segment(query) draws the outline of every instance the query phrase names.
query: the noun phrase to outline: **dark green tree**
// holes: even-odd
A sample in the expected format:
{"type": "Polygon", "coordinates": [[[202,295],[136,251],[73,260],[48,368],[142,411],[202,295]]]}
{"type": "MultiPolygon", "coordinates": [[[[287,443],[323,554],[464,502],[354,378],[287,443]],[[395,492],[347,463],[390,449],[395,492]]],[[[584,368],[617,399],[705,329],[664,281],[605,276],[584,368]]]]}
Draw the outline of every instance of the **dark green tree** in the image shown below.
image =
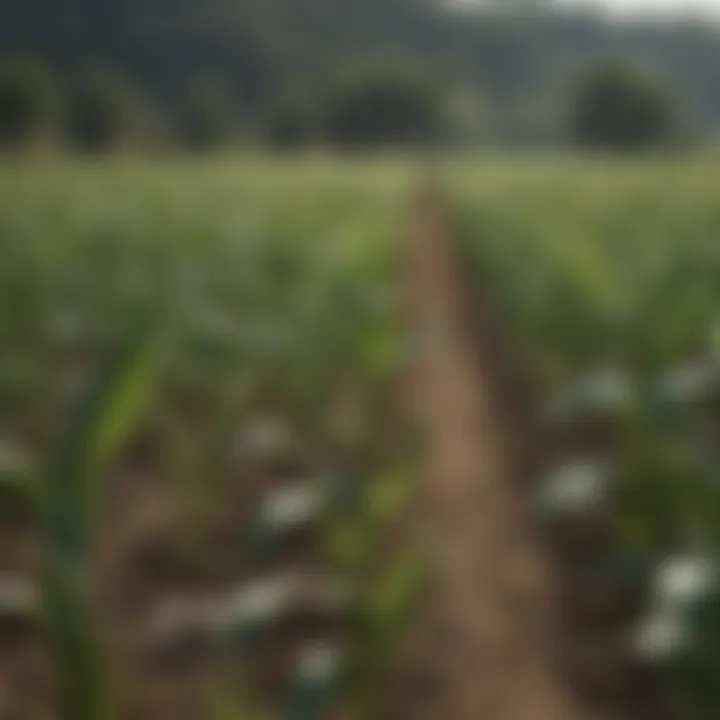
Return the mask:
{"type": "Polygon", "coordinates": [[[109,70],[91,70],[81,77],[69,95],[67,109],[67,127],[68,139],[75,148],[88,152],[104,152],[114,149],[134,138],[138,133],[142,115],[142,102],[136,89],[122,76],[109,70]]]}
{"type": "Polygon", "coordinates": [[[204,150],[220,147],[231,141],[237,130],[237,117],[232,95],[223,83],[217,80],[204,79],[193,83],[188,90],[181,115],[180,128],[182,139],[185,145],[193,149],[204,150]]]}
{"type": "Polygon", "coordinates": [[[670,140],[677,126],[677,103],[668,87],[655,78],[630,66],[613,63],[596,68],[580,79],[573,95],[571,113],[571,131],[575,140],[584,146],[612,150],[635,150],[657,146],[670,140]]]}
{"type": "Polygon", "coordinates": [[[38,61],[27,59],[10,61],[0,71],[0,144],[7,147],[21,147],[27,145],[52,123],[56,107],[56,90],[46,68],[38,61]]]}
{"type": "Polygon", "coordinates": [[[306,146],[317,140],[320,132],[320,103],[311,93],[285,92],[273,104],[267,117],[267,139],[273,147],[283,150],[292,150],[306,146]]]}
{"type": "Polygon", "coordinates": [[[403,145],[428,143],[434,139],[441,130],[442,106],[438,91],[420,74],[390,64],[387,68],[375,68],[358,71],[334,83],[328,92],[324,114],[324,125],[328,140],[341,146],[358,147],[381,145],[403,145]]]}

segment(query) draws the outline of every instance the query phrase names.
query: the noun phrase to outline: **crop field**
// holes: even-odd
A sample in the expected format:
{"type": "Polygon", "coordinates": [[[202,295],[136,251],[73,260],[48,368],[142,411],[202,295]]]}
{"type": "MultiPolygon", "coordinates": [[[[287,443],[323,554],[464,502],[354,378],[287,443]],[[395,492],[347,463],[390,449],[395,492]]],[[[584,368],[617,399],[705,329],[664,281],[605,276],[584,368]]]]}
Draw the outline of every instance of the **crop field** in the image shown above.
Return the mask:
{"type": "Polygon", "coordinates": [[[209,669],[218,663],[231,676],[242,675],[251,654],[254,686],[272,688],[288,718],[321,706],[339,668],[350,667],[357,683],[378,664],[412,568],[401,557],[397,569],[385,560],[378,578],[373,558],[383,526],[407,488],[409,455],[392,429],[392,388],[402,354],[394,309],[395,236],[402,177],[355,168],[349,173],[310,167],[270,172],[262,168],[81,166],[13,169],[2,174],[0,314],[0,482],[1,534],[0,617],[9,635],[0,652],[0,717],[45,717],[53,705],[65,719],[100,718],[115,694],[123,696],[127,717],[225,717],[243,702],[239,692],[207,692],[209,669]],[[331,628],[343,624],[362,629],[362,642],[339,648],[331,628]],[[263,629],[288,623],[286,649],[263,639],[263,629]],[[121,684],[116,693],[106,685],[110,661],[121,684]],[[309,637],[292,638],[309,623],[309,637]],[[220,706],[200,706],[209,695],[220,706]]]}
{"type": "MultiPolygon", "coordinates": [[[[0,168],[0,718],[80,720],[186,718],[323,719],[338,698],[348,717],[381,717],[383,678],[421,594],[428,559],[421,548],[398,540],[396,531],[417,490],[426,450],[406,421],[403,405],[408,371],[423,353],[402,312],[408,201],[418,174],[405,162],[207,161],[18,164],[0,168]]],[[[531,391],[521,399],[539,450],[526,503],[565,580],[562,611],[576,648],[599,648],[605,667],[574,657],[568,663],[572,683],[596,705],[618,703],[620,677],[649,676],[671,718],[710,720],[720,711],[720,446],[720,175],[702,162],[509,161],[442,162],[436,167],[469,296],[498,322],[531,391]]]]}
{"type": "MultiPolygon", "coordinates": [[[[535,501],[539,517],[572,549],[585,548],[579,558],[567,558],[567,566],[580,568],[596,599],[614,595],[623,617],[612,636],[611,660],[617,668],[629,654],[653,667],[662,690],[663,705],[681,718],[710,718],[718,715],[718,633],[717,562],[720,549],[720,499],[718,442],[720,427],[720,206],[711,166],[668,164],[598,165],[508,168],[488,178],[461,169],[452,177],[454,208],[465,251],[495,315],[513,336],[514,348],[538,388],[537,422],[545,444],[544,471],[535,501]]],[[[601,624],[598,631],[607,636],[609,626],[601,624]]]]}

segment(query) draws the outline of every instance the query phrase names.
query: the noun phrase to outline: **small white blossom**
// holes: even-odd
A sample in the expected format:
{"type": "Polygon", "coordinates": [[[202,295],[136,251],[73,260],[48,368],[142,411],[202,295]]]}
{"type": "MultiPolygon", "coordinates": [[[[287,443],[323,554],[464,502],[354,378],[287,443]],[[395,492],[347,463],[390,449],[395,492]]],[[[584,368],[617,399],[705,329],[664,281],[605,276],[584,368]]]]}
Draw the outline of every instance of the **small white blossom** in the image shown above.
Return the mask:
{"type": "Polygon", "coordinates": [[[656,601],[664,607],[675,606],[686,602],[690,602],[704,595],[711,593],[717,586],[717,570],[707,559],[700,556],[678,556],[666,559],[658,569],[655,585],[655,591],[656,601]]]}
{"type": "Polygon", "coordinates": [[[341,661],[342,654],[340,648],[331,644],[316,644],[305,649],[301,655],[299,662],[299,672],[300,676],[306,679],[316,681],[325,680],[332,677],[337,671],[341,661]]]}
{"type": "Polygon", "coordinates": [[[607,495],[608,477],[608,469],[605,463],[587,460],[564,466],[546,481],[540,493],[540,508],[551,510],[578,512],[596,509],[602,505],[607,495]]]}
{"type": "Polygon", "coordinates": [[[680,619],[675,615],[664,613],[657,613],[643,620],[640,624],[632,639],[632,646],[634,651],[638,656],[647,660],[663,660],[683,650],[688,642],[688,635],[680,619]]]}
{"type": "Polygon", "coordinates": [[[9,574],[0,574],[0,616],[9,617],[29,616],[35,614],[39,608],[39,596],[36,588],[32,583],[9,574]]]}
{"type": "Polygon", "coordinates": [[[320,514],[326,502],[326,490],[319,484],[314,485],[296,485],[278,493],[269,499],[262,509],[260,517],[262,523],[277,527],[284,527],[295,526],[310,521],[320,514]]]}
{"type": "Polygon", "coordinates": [[[256,623],[281,615],[292,603],[297,593],[297,577],[293,575],[285,575],[278,577],[255,581],[241,588],[229,601],[220,615],[221,624],[228,622],[239,621],[246,623],[256,623]]]}
{"type": "Polygon", "coordinates": [[[17,474],[26,472],[29,468],[30,462],[28,457],[20,446],[14,442],[6,438],[0,438],[0,479],[4,476],[17,474]]]}

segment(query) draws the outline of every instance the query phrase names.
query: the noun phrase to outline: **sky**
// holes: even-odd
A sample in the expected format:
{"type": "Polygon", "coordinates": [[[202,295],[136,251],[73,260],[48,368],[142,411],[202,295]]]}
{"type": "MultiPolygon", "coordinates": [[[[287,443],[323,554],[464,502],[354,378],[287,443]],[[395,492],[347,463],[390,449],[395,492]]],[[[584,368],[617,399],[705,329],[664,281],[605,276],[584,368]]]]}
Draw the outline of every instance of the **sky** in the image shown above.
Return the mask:
{"type": "Polygon", "coordinates": [[[600,7],[614,14],[635,14],[640,13],[666,16],[671,15],[694,13],[710,14],[720,18],[720,0],[557,0],[558,4],[581,6],[591,6],[600,7]]]}
{"type": "MultiPolygon", "coordinates": [[[[598,8],[614,16],[624,17],[623,16],[647,15],[669,18],[686,15],[710,16],[720,21],[720,0],[548,0],[558,6],[598,8]]],[[[485,0],[449,0],[457,4],[469,6],[475,3],[481,3],[485,0]]],[[[502,4],[503,0],[491,0],[497,4],[502,4]]]]}

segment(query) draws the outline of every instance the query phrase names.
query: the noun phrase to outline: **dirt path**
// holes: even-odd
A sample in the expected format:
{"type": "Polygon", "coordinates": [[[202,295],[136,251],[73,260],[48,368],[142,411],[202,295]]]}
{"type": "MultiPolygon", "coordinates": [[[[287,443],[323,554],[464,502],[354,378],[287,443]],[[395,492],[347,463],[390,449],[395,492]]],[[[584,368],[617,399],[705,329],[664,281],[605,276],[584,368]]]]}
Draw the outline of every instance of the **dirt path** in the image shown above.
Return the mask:
{"type": "Polygon", "coordinates": [[[414,520],[414,534],[433,554],[431,591],[393,674],[395,705],[388,714],[395,720],[574,720],[583,716],[565,685],[557,661],[561,641],[550,562],[544,556],[525,511],[518,460],[523,451],[496,381],[497,359],[490,331],[469,314],[472,305],[465,296],[459,265],[453,254],[441,200],[430,190],[419,193],[410,214],[407,291],[409,319],[426,346],[414,377],[413,412],[426,434],[428,457],[427,477],[414,520]]]}

